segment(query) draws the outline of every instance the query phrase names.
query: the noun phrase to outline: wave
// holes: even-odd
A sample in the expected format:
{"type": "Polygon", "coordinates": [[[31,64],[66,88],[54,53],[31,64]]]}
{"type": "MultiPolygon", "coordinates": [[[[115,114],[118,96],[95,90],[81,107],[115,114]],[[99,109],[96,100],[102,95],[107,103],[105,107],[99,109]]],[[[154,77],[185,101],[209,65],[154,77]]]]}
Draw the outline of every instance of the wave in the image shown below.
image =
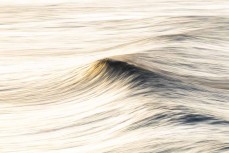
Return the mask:
{"type": "Polygon", "coordinates": [[[149,152],[155,153],[172,152],[196,153],[203,152],[229,152],[229,102],[229,62],[229,10],[229,2],[225,0],[211,0],[190,2],[186,0],[154,0],[99,1],[91,0],[79,1],[69,0],[47,1],[10,1],[0,0],[0,143],[0,153],[7,153],[109,153],[132,153],[149,152]]]}

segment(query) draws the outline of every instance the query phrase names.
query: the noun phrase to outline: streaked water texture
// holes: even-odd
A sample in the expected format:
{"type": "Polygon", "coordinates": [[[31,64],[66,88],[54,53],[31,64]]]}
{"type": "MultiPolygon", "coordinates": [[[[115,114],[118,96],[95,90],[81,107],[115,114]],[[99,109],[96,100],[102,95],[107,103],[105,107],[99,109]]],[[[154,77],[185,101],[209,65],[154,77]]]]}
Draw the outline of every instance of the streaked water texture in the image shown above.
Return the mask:
{"type": "Polygon", "coordinates": [[[229,152],[229,0],[224,0],[123,0],[25,0],[0,0],[0,153],[225,153],[229,152]]]}

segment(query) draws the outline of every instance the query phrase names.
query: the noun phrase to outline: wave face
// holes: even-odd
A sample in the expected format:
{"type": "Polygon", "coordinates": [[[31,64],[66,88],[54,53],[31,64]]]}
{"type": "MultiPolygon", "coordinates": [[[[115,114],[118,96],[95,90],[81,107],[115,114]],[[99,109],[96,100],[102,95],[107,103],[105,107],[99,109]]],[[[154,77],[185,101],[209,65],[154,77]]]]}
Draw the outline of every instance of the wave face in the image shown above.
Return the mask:
{"type": "Polygon", "coordinates": [[[86,0],[80,1],[72,0],[40,1],[19,0],[21,1],[0,0],[0,144],[0,153],[168,153],[225,153],[229,151],[229,0],[197,0],[193,1],[183,0],[118,0],[114,1],[98,0],[86,0]]]}

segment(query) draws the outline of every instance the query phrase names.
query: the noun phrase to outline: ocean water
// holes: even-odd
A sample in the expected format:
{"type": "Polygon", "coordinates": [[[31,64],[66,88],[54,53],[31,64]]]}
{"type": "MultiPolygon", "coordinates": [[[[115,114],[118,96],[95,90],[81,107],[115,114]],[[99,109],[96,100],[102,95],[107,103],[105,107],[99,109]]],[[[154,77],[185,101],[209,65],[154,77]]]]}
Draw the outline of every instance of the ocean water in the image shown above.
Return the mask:
{"type": "Polygon", "coordinates": [[[17,1],[7,0],[0,0],[0,153],[225,153],[229,152],[229,0],[196,0],[192,2],[187,0],[109,0],[63,0],[37,1],[21,0],[17,1]]]}

